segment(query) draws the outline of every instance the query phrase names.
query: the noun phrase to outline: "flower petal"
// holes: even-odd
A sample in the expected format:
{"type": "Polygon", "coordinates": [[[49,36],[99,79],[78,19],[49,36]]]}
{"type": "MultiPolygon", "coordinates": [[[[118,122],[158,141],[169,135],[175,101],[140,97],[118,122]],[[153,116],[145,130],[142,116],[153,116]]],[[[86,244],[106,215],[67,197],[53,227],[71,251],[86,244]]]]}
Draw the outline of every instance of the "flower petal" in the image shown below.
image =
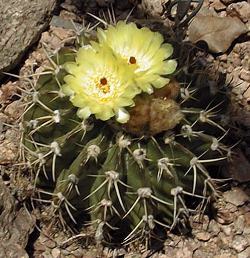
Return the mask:
{"type": "Polygon", "coordinates": [[[88,107],[83,107],[85,108],[78,109],[77,114],[80,118],[85,119],[87,119],[91,114],[90,108],[88,107]]]}
{"type": "Polygon", "coordinates": [[[116,114],[116,120],[120,123],[124,123],[128,122],[128,121],[130,117],[129,113],[125,109],[121,108],[119,109],[118,110],[116,114]]]}

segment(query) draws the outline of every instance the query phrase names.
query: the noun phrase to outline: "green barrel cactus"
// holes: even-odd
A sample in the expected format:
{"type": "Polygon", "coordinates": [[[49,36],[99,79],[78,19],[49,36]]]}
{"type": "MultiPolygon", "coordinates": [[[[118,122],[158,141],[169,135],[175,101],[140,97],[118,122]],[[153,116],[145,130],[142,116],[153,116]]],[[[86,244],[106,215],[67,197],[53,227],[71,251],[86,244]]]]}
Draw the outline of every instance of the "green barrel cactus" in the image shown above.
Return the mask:
{"type": "Polygon", "coordinates": [[[50,58],[51,69],[41,75],[36,84],[28,94],[28,104],[23,116],[23,131],[22,143],[24,154],[32,168],[36,191],[45,202],[50,204],[56,216],[79,227],[86,224],[94,226],[96,241],[110,243],[120,241],[125,244],[130,243],[139,238],[149,239],[158,234],[160,228],[172,229],[177,226],[185,223],[191,214],[201,211],[216,194],[216,186],[211,176],[230,154],[230,149],[221,142],[226,133],[222,123],[224,115],[220,109],[225,107],[225,96],[220,90],[213,92],[207,82],[198,80],[194,75],[190,78],[180,68],[174,77],[177,62],[169,57],[173,51],[173,46],[164,42],[162,35],[145,28],[138,29],[134,23],[119,22],[114,26],[109,26],[106,30],[98,29],[95,41],[88,41],[87,37],[83,46],[73,49],[62,49],[54,56],[50,58]]]}

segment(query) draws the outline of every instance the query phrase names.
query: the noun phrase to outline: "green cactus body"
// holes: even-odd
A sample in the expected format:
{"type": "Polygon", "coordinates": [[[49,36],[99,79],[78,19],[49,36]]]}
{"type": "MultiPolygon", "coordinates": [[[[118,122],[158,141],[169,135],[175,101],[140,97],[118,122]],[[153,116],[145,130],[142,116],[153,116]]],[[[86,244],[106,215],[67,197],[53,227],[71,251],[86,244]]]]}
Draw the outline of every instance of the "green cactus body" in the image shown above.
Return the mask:
{"type": "Polygon", "coordinates": [[[48,192],[51,198],[56,211],[60,211],[69,223],[78,224],[78,218],[84,215],[96,229],[96,241],[112,242],[112,234],[116,234],[119,227],[124,228],[123,237],[123,243],[129,243],[138,236],[148,237],[159,227],[164,227],[168,230],[177,225],[181,219],[195,212],[196,205],[205,203],[216,194],[214,184],[208,172],[209,166],[224,161],[229,150],[215,135],[222,138],[225,130],[219,125],[216,109],[211,108],[219,103],[221,96],[212,96],[206,86],[202,87],[193,86],[196,91],[195,98],[202,98],[196,101],[186,95],[193,91],[188,88],[180,88],[175,97],[175,111],[178,104],[182,113],[175,126],[171,123],[171,128],[161,133],[136,136],[129,129],[112,122],[101,121],[91,117],[85,120],[80,119],[76,114],[76,109],[62,92],[61,88],[64,83],[64,78],[67,73],[63,68],[64,63],[75,60],[75,52],[68,49],[63,49],[53,58],[54,66],[50,74],[40,76],[35,89],[30,94],[30,100],[23,117],[24,132],[23,143],[25,155],[32,166],[35,176],[36,189],[42,193],[48,192]],[[215,103],[210,107],[211,100],[215,103]]]}

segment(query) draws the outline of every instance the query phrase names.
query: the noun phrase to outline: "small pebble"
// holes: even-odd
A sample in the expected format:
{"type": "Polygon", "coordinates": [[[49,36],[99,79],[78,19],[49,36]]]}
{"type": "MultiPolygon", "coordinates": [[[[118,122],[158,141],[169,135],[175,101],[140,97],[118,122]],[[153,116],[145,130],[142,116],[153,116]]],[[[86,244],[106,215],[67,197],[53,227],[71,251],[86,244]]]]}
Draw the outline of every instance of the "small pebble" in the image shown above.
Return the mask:
{"type": "Polygon", "coordinates": [[[203,241],[207,241],[211,238],[211,234],[207,232],[199,232],[196,234],[196,238],[199,240],[203,241]]]}
{"type": "Polygon", "coordinates": [[[246,249],[247,246],[248,248],[249,244],[246,238],[242,236],[236,235],[233,240],[232,244],[232,248],[238,252],[239,253],[246,249]]]}
{"type": "Polygon", "coordinates": [[[245,81],[250,82],[250,71],[248,71],[244,69],[242,69],[240,73],[240,78],[245,81]]]}
{"type": "Polygon", "coordinates": [[[243,204],[249,200],[249,198],[245,192],[241,189],[237,187],[236,187],[230,191],[224,193],[223,196],[225,199],[225,201],[233,204],[238,207],[243,205],[243,204]]]}
{"type": "Polygon", "coordinates": [[[245,225],[245,219],[243,215],[239,215],[241,216],[237,217],[236,221],[234,223],[234,229],[235,233],[239,235],[243,233],[245,225]]]}

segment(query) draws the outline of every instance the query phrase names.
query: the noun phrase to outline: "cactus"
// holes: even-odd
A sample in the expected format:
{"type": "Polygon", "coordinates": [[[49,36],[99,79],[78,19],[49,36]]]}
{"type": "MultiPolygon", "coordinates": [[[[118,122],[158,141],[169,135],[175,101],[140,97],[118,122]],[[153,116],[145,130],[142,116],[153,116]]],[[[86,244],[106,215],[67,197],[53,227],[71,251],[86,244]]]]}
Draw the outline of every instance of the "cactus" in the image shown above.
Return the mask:
{"type": "Polygon", "coordinates": [[[158,227],[170,230],[182,223],[185,224],[191,214],[201,211],[217,193],[215,183],[208,171],[220,165],[227,159],[231,149],[222,143],[226,131],[221,124],[222,114],[219,110],[225,104],[221,104],[221,100],[225,99],[225,95],[219,91],[215,94],[211,92],[208,83],[198,81],[194,74],[191,80],[182,70],[165,86],[150,92],[151,88],[144,87],[142,92],[133,97],[134,105],[125,108],[130,116],[128,121],[121,123],[113,117],[101,120],[92,115],[83,119],[78,116],[79,110],[65,93],[65,81],[70,72],[67,66],[77,59],[77,50],[63,48],[55,56],[50,57],[51,69],[41,75],[36,84],[28,93],[28,102],[23,117],[24,130],[22,140],[24,154],[32,168],[33,172],[36,192],[44,196],[44,202],[50,203],[54,213],[69,223],[80,226],[79,218],[85,217],[85,223],[95,227],[95,241],[110,243],[115,241],[113,236],[118,232],[122,243],[127,244],[139,238],[148,240],[157,234],[158,227]]]}

